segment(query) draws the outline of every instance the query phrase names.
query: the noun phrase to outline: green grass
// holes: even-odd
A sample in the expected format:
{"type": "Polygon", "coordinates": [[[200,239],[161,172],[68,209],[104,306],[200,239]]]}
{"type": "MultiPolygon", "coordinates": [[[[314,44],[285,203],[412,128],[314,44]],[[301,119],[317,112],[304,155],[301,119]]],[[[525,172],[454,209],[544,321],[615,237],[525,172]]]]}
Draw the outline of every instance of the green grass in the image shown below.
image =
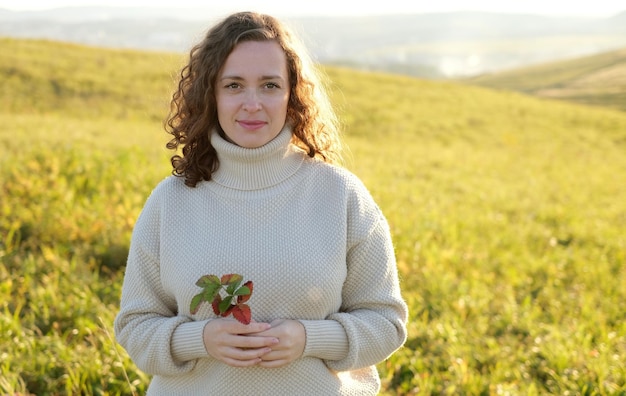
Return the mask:
{"type": "MultiPolygon", "coordinates": [[[[346,127],[345,139],[350,148],[346,165],[363,179],[389,219],[395,241],[404,294],[410,307],[409,337],[405,347],[379,366],[385,395],[464,394],[468,395],[517,394],[626,395],[626,216],[626,113],[565,103],[447,82],[436,82],[336,68],[326,68],[346,127]]],[[[1,40],[0,79],[21,75],[19,82],[8,83],[0,95],[0,310],[0,394],[62,395],[67,394],[121,395],[145,392],[149,377],[136,369],[124,351],[112,340],[112,323],[117,310],[125,257],[134,221],[153,186],[170,172],[162,125],[174,73],[183,59],[169,54],[104,50],[43,41],[1,40]]]]}
{"type": "Polygon", "coordinates": [[[602,106],[626,111],[626,48],[599,54],[567,60],[553,62],[470,78],[465,80],[469,83],[494,88],[518,91],[545,98],[550,98],[590,105],[602,106]]]}

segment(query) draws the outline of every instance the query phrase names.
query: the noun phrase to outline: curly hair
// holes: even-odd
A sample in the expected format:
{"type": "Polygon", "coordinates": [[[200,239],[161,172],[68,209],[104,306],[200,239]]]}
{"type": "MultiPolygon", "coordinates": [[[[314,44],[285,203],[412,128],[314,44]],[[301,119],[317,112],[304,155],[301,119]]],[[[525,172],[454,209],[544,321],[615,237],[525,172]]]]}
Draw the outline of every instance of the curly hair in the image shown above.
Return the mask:
{"type": "Polygon", "coordinates": [[[169,113],[165,123],[166,132],[174,136],[165,147],[176,151],[182,145],[182,155],[176,154],[171,157],[172,174],[184,177],[186,186],[194,187],[202,180],[208,181],[219,166],[218,156],[210,141],[210,133],[214,130],[225,136],[218,122],[215,89],[217,78],[227,58],[237,44],[247,41],[276,41],[286,54],[290,91],[286,120],[292,128],[292,143],[303,150],[310,157],[316,157],[326,162],[338,164],[341,160],[341,145],[339,137],[339,124],[322,81],[320,69],[315,68],[304,47],[286,26],[273,17],[253,12],[240,12],[228,16],[209,30],[202,41],[191,49],[188,64],[181,69],[177,90],[173,93],[169,113]]]}

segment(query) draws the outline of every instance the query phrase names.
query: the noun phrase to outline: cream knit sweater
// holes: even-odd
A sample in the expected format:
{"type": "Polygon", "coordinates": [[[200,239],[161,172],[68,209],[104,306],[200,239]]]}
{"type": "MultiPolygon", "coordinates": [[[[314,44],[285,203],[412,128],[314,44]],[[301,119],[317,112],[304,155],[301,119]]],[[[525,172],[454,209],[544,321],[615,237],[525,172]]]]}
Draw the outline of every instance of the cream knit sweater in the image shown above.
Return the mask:
{"type": "Polygon", "coordinates": [[[200,182],[195,189],[185,186],[182,178],[170,176],[157,186],[147,201],[134,229],[122,292],[120,312],[115,320],[116,337],[139,368],[153,376],[148,395],[376,395],[381,385],[375,366],[402,345],[406,338],[407,307],[401,296],[392,242],[387,222],[363,184],[348,171],[310,158],[290,144],[291,132],[286,127],[273,141],[258,149],[246,149],[227,142],[214,132],[210,139],[218,154],[221,165],[209,182],[200,182]],[[204,304],[194,316],[189,309],[191,298],[201,290],[194,284],[201,275],[237,273],[254,282],[254,292],[249,302],[254,320],[268,322],[279,318],[300,320],[306,331],[306,346],[302,358],[282,368],[234,368],[212,358],[204,347],[202,333],[206,321],[215,317],[209,304],[204,304]]]}

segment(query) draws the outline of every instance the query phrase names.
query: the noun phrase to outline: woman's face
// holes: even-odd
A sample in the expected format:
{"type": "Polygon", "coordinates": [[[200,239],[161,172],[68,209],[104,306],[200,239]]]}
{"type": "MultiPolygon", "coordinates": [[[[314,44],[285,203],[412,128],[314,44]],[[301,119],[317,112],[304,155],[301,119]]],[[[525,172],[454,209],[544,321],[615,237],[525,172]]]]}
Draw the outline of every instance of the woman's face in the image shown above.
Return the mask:
{"type": "Polygon", "coordinates": [[[226,60],[217,78],[216,93],[218,120],[221,127],[230,141],[242,147],[253,148],[263,146],[277,136],[285,125],[290,89],[285,53],[276,41],[246,41],[236,45],[226,60]]]}

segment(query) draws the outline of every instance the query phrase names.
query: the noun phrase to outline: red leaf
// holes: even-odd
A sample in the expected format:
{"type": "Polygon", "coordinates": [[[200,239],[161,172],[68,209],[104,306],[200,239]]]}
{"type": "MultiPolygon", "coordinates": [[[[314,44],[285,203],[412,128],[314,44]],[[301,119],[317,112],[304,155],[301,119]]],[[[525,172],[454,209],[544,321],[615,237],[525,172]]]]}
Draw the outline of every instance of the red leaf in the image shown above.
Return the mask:
{"type": "Polygon", "coordinates": [[[243,278],[240,274],[236,274],[232,273],[230,274],[226,274],[221,277],[221,284],[224,285],[240,282],[243,278]]]}
{"type": "Polygon", "coordinates": [[[230,309],[235,319],[242,323],[247,325],[250,324],[251,320],[251,311],[250,307],[246,304],[239,304],[235,306],[234,306],[230,309]]]}
{"type": "Polygon", "coordinates": [[[253,282],[251,281],[247,281],[247,282],[242,285],[242,286],[246,286],[250,291],[250,293],[246,295],[239,295],[237,298],[237,303],[239,304],[247,302],[250,298],[253,291],[253,282]]]}
{"type": "Polygon", "coordinates": [[[217,294],[214,299],[212,303],[212,305],[213,311],[215,315],[220,315],[219,304],[220,304],[222,299],[220,295],[218,294],[217,294]]]}
{"type": "Polygon", "coordinates": [[[205,275],[198,279],[196,283],[197,286],[205,288],[210,285],[220,285],[220,280],[217,276],[213,275],[205,275]]]}

